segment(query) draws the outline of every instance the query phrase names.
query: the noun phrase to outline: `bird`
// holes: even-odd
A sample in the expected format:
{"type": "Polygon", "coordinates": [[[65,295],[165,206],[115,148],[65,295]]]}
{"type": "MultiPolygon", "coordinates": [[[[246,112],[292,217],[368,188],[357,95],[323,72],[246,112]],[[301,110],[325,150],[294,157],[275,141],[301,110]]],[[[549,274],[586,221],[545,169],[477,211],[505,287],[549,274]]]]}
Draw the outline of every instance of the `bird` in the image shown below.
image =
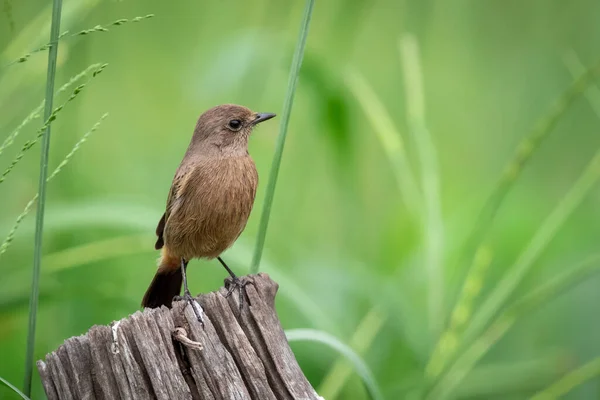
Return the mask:
{"type": "Polygon", "coordinates": [[[217,259],[229,274],[227,297],[237,287],[240,292],[240,309],[243,303],[242,291],[246,282],[236,276],[223,260],[221,254],[235,242],[245,228],[254,203],[258,182],[258,174],[255,164],[248,151],[248,142],[254,128],[261,123],[275,117],[275,113],[257,113],[244,106],[232,104],[222,104],[209,109],[198,118],[189,146],[174,176],[167,198],[166,210],[157,224],[155,249],[161,251],[157,270],[142,300],[142,307],[155,308],[164,305],[171,308],[172,301],[184,299],[191,305],[198,320],[202,322],[201,309],[191,295],[188,287],[186,273],[188,262],[192,259],[217,259]],[[179,296],[183,282],[184,295],[179,296]]]}

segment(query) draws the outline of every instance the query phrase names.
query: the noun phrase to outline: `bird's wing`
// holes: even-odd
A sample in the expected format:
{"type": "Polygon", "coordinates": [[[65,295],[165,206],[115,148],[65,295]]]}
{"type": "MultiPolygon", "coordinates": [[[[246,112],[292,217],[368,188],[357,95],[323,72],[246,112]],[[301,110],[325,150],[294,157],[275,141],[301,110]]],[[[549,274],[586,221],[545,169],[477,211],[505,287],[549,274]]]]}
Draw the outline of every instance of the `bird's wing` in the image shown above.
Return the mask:
{"type": "Polygon", "coordinates": [[[157,250],[161,249],[164,245],[164,241],[163,234],[165,226],[166,218],[166,211],[161,218],[157,226],[156,230],[156,234],[158,238],[155,244],[155,249],[157,250]]]}
{"type": "Polygon", "coordinates": [[[177,201],[180,197],[189,178],[190,167],[183,167],[178,170],[173,180],[167,200],[166,210],[159,222],[156,229],[156,234],[158,238],[155,244],[155,250],[161,249],[164,245],[164,230],[169,217],[169,215],[177,201]]]}

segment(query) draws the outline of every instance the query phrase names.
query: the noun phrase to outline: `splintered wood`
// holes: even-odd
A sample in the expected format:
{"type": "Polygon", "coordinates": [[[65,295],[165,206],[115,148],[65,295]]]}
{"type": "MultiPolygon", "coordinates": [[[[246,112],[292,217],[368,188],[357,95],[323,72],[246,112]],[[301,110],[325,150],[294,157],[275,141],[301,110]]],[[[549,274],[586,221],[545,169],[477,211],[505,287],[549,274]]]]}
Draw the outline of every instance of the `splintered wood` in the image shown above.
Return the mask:
{"type": "Polygon", "coordinates": [[[61,399],[209,399],[213,400],[246,399],[270,400],[275,399],[320,399],[302,372],[289,346],[276,314],[274,302],[278,286],[265,273],[246,277],[251,283],[245,287],[246,297],[244,309],[240,311],[237,293],[225,298],[226,289],[222,288],[216,292],[201,295],[197,298],[204,310],[204,326],[197,320],[191,307],[183,301],[174,302],[173,308],[147,309],[107,326],[94,326],[85,335],[68,339],[55,351],[47,355],[45,360],[37,364],[48,400],[61,399]]]}

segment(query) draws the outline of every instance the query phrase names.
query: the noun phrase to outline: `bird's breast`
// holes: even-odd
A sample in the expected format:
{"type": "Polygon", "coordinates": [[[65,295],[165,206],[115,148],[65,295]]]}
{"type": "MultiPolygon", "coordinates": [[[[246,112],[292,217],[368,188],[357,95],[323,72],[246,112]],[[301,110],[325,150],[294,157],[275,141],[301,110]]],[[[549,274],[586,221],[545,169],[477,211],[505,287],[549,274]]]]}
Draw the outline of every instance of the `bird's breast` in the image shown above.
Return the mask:
{"type": "Polygon", "coordinates": [[[235,157],[200,161],[190,171],[170,211],[165,230],[165,242],[171,252],[188,259],[199,257],[215,257],[232,245],[243,230],[253,207],[258,181],[258,175],[253,160],[248,157],[235,157]]]}

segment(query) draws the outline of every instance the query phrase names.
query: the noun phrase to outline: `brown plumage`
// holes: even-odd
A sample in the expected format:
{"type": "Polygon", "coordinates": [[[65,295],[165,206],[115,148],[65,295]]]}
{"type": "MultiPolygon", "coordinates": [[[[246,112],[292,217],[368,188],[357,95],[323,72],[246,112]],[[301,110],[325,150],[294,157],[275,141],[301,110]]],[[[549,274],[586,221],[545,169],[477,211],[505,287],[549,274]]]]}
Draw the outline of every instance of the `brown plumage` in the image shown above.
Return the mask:
{"type": "MultiPolygon", "coordinates": [[[[244,229],[253,206],[258,180],[258,176],[255,165],[248,152],[248,139],[255,125],[276,115],[254,113],[245,107],[227,104],[211,108],[200,116],[187,151],[175,175],[168,196],[166,210],[159,222],[156,231],[158,238],[154,248],[162,250],[158,270],[142,301],[142,307],[170,306],[173,297],[179,294],[184,277],[186,264],[192,258],[215,258],[232,245],[244,229]]],[[[232,272],[228,269],[231,275],[236,279],[232,272]]]]}

